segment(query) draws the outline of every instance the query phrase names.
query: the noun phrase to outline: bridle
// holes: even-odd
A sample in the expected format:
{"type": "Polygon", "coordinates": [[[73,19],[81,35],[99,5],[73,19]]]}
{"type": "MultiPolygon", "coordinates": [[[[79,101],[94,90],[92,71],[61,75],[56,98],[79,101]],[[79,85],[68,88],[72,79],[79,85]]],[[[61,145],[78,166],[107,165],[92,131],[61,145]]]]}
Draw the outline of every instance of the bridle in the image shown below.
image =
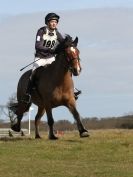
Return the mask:
{"type": "Polygon", "coordinates": [[[67,68],[65,69],[71,71],[72,74],[76,76],[79,75],[79,74],[81,70],[80,61],[79,54],[79,50],[77,49],[78,37],[75,38],[75,40],[72,40],[72,36],[71,38],[69,35],[67,35],[62,43],[59,44],[59,47],[58,45],[55,51],[55,54],[59,54],[62,55],[62,56],[65,60],[66,63],[64,63],[64,67],[67,68]]]}
{"type": "Polygon", "coordinates": [[[79,71],[78,72],[82,71],[81,70],[80,64],[79,51],[77,48],[72,45],[72,46],[69,47],[65,49],[66,53],[65,51],[66,55],[65,53],[66,57],[66,59],[68,63],[68,68],[70,72],[71,70],[72,74],[74,72],[74,68],[72,66],[72,61],[73,63],[76,59],[76,69],[77,67],[79,71]]]}

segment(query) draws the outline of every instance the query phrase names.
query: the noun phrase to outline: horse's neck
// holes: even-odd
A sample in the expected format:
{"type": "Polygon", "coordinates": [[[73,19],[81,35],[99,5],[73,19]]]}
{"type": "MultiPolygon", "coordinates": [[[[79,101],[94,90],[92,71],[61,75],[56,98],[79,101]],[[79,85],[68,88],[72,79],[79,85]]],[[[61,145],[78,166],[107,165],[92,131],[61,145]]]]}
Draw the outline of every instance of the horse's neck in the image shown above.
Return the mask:
{"type": "Polygon", "coordinates": [[[63,75],[67,74],[68,70],[68,65],[65,54],[63,53],[62,53],[56,56],[56,64],[55,68],[56,66],[56,70],[60,76],[61,73],[63,75]]]}
{"type": "Polygon", "coordinates": [[[56,74],[55,74],[57,78],[58,81],[59,79],[63,81],[64,80],[70,76],[71,79],[71,72],[70,72],[68,67],[68,63],[66,59],[66,57],[64,53],[62,53],[56,56],[56,58],[55,69],[54,67],[56,74]]]}
{"type": "Polygon", "coordinates": [[[44,86],[47,84],[50,85],[51,88],[56,87],[58,86],[59,88],[63,87],[68,88],[67,90],[71,87],[73,86],[73,80],[72,82],[71,72],[69,70],[68,66],[68,62],[67,62],[64,54],[62,53],[63,54],[58,54],[56,57],[55,63],[54,61],[51,65],[52,66],[50,66],[44,70],[43,69],[43,73],[40,75],[40,77],[41,75],[40,80],[41,83],[45,83],[44,86]]]}

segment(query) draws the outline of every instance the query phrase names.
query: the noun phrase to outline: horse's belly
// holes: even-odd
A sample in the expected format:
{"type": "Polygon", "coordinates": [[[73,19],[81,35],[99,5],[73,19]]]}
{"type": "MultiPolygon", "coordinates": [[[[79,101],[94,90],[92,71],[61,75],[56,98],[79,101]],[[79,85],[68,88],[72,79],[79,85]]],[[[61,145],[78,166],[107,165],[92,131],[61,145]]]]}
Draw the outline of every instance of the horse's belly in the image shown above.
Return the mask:
{"type": "Polygon", "coordinates": [[[67,104],[71,101],[69,100],[73,100],[74,99],[73,94],[63,94],[59,96],[57,96],[52,98],[51,101],[53,107],[62,106],[68,105],[67,104]]]}

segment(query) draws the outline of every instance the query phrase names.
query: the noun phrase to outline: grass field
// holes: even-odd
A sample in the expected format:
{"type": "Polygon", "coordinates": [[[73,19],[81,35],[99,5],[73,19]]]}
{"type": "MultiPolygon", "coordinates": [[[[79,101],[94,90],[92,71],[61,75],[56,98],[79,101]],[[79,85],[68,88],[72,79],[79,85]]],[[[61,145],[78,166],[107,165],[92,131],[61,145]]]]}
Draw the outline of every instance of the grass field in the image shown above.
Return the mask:
{"type": "Polygon", "coordinates": [[[41,140],[35,140],[34,137],[21,139],[21,138],[0,140],[0,177],[133,177],[133,130],[95,130],[90,131],[91,137],[82,139],[78,137],[78,132],[70,132],[64,134],[60,139],[56,141],[52,141],[48,140],[46,133],[41,140]]]}

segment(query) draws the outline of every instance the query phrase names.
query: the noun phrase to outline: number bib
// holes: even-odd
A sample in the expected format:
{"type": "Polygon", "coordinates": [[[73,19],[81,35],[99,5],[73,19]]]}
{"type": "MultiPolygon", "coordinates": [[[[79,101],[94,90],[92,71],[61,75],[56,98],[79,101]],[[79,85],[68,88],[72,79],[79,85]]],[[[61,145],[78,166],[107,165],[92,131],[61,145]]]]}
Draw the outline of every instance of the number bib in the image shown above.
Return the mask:
{"type": "Polygon", "coordinates": [[[56,47],[57,43],[57,36],[55,31],[53,32],[53,36],[48,35],[49,31],[48,33],[48,30],[46,30],[46,34],[43,35],[44,44],[43,45],[44,47],[51,48],[52,49],[56,47]]]}

